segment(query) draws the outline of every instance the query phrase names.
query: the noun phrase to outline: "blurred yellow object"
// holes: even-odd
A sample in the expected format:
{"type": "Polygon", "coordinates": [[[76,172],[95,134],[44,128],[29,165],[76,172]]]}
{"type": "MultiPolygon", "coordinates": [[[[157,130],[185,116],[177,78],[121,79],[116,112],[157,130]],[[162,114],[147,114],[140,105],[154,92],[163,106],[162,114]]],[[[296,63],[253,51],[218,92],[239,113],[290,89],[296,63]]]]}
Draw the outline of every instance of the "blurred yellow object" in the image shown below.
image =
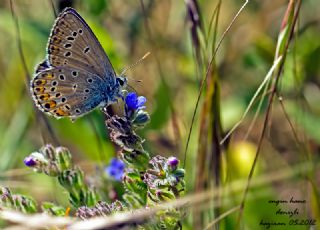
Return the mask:
{"type": "MultiPolygon", "coordinates": [[[[254,159],[256,151],[257,146],[255,144],[245,141],[240,141],[242,142],[237,142],[232,144],[229,149],[227,153],[227,162],[228,172],[231,173],[232,177],[246,177],[249,173],[251,169],[254,159]]],[[[258,163],[255,170],[255,171],[259,171],[259,161],[258,163]]]]}

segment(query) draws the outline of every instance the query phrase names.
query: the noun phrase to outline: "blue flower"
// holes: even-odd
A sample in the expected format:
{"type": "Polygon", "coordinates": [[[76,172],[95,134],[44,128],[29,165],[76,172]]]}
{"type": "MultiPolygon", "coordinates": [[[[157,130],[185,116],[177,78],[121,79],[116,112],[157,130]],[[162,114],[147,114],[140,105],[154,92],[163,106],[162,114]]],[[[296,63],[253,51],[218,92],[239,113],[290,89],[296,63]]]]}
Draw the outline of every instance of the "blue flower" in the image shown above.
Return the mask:
{"type": "Polygon", "coordinates": [[[145,105],[146,99],[144,96],[139,96],[139,98],[135,92],[131,92],[129,93],[128,93],[125,99],[125,102],[128,110],[139,110],[145,108],[144,103],[145,105]]]}
{"type": "Polygon", "coordinates": [[[109,167],[108,165],[105,169],[105,172],[111,177],[118,181],[121,181],[124,173],[125,166],[124,162],[116,158],[113,158],[110,162],[109,167]]]}
{"type": "Polygon", "coordinates": [[[37,163],[36,159],[30,156],[26,157],[24,160],[24,164],[29,167],[33,167],[37,165],[37,163]]]}

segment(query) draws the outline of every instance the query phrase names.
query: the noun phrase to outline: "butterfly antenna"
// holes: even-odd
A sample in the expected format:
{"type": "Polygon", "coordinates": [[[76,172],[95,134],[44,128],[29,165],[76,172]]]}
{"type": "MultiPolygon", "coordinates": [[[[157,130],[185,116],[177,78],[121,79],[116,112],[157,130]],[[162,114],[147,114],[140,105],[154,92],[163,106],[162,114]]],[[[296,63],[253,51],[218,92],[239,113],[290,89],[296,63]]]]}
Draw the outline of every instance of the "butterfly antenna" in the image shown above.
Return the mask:
{"type": "Polygon", "coordinates": [[[126,87],[132,92],[136,92],[137,94],[137,91],[133,86],[129,85],[126,87]]]}
{"type": "Polygon", "coordinates": [[[122,76],[126,73],[125,72],[134,67],[137,65],[146,58],[147,58],[148,55],[149,57],[150,52],[147,52],[143,57],[138,60],[138,61],[124,69],[121,73],[120,76],[122,76]]]}

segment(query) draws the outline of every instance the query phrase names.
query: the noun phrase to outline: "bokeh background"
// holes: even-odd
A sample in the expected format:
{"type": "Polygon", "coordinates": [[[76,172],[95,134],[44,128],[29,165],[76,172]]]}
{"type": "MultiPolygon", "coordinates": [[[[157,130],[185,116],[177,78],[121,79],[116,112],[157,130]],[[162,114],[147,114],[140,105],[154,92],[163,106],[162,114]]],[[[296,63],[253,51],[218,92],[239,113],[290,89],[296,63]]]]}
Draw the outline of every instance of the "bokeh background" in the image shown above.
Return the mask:
{"type": "MultiPolygon", "coordinates": [[[[95,175],[103,176],[103,168],[117,152],[109,140],[102,113],[98,110],[73,122],[67,119],[57,120],[51,117],[47,117],[51,130],[37,112],[29,92],[28,76],[32,77],[35,65],[45,58],[47,40],[55,18],[52,3],[58,12],[67,6],[73,6],[88,23],[98,38],[109,57],[117,73],[138,60],[148,52],[152,52],[146,59],[126,73],[130,85],[141,95],[147,97],[147,110],[151,116],[151,123],[140,133],[146,140],[146,145],[151,153],[167,156],[177,156],[183,164],[185,148],[202,78],[205,76],[205,69],[210,59],[210,43],[219,39],[244,2],[232,0],[221,1],[215,0],[184,1],[166,0],[159,1],[147,0],[142,1],[106,0],[87,1],[83,0],[16,0],[12,1],[15,14],[13,18],[9,0],[0,0],[0,154],[1,186],[8,186],[15,191],[31,195],[39,201],[49,200],[67,204],[67,198],[56,182],[45,176],[33,173],[23,165],[23,158],[48,142],[68,147],[71,151],[75,162],[81,166],[89,177],[95,175]],[[219,3],[219,21],[209,30],[211,18],[219,3]],[[198,4],[199,20],[190,17],[193,4],[198,4]],[[201,27],[212,36],[202,37],[198,33],[201,27]],[[14,21],[15,17],[19,23],[20,38],[14,21]],[[19,51],[19,43],[23,54],[24,62],[19,51]],[[198,48],[195,40],[196,34],[199,39],[198,48]],[[201,60],[197,59],[197,52],[200,52],[201,60]]],[[[252,188],[245,210],[243,226],[247,229],[260,229],[259,222],[263,219],[279,221],[288,219],[286,215],[276,216],[277,207],[269,204],[269,200],[305,199],[306,205],[298,206],[301,218],[319,218],[319,196],[320,174],[319,168],[320,116],[320,5],[317,0],[305,0],[302,4],[294,37],[291,43],[279,85],[279,92],[283,99],[284,107],[275,99],[268,127],[253,178],[264,178],[259,185],[252,188]],[[272,181],[281,172],[287,173],[281,180],[272,181]]],[[[289,1],[278,0],[274,1],[250,1],[233,25],[222,42],[215,59],[215,75],[219,81],[219,96],[214,103],[218,104],[221,122],[222,137],[240,120],[251,99],[272,65],[281,24],[289,1]]],[[[207,114],[205,99],[209,86],[205,89],[195,117],[185,164],[188,194],[214,188],[217,184],[223,188],[238,180],[245,185],[256,152],[268,101],[263,101],[255,123],[251,125],[258,107],[258,100],[240,125],[221,148],[220,162],[215,163],[214,152],[213,133],[204,127],[207,120],[202,118],[207,114]]],[[[244,188],[235,193],[230,193],[218,203],[212,202],[196,207],[190,207],[183,222],[185,229],[203,229],[217,216],[217,206],[220,214],[239,204],[244,188]]],[[[237,211],[220,221],[220,229],[235,229],[237,211]]],[[[107,197],[113,184],[103,189],[107,197]]],[[[290,210],[297,206],[288,205],[281,208],[290,210]]]]}

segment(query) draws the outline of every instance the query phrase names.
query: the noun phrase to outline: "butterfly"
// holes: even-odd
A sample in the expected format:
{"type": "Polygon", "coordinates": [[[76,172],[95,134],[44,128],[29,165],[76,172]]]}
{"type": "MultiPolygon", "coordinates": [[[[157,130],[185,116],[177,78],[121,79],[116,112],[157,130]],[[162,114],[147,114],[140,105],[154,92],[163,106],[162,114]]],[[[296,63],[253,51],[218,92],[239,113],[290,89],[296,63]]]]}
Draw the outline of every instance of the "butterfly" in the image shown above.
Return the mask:
{"type": "Polygon", "coordinates": [[[40,110],[56,118],[67,117],[73,120],[89,112],[98,107],[104,107],[117,101],[118,99],[123,97],[127,83],[126,77],[122,76],[117,76],[109,59],[98,40],[84,19],[72,8],[67,8],[59,14],[53,26],[48,42],[46,59],[36,67],[35,75],[30,84],[30,89],[34,102],[40,110]]]}

